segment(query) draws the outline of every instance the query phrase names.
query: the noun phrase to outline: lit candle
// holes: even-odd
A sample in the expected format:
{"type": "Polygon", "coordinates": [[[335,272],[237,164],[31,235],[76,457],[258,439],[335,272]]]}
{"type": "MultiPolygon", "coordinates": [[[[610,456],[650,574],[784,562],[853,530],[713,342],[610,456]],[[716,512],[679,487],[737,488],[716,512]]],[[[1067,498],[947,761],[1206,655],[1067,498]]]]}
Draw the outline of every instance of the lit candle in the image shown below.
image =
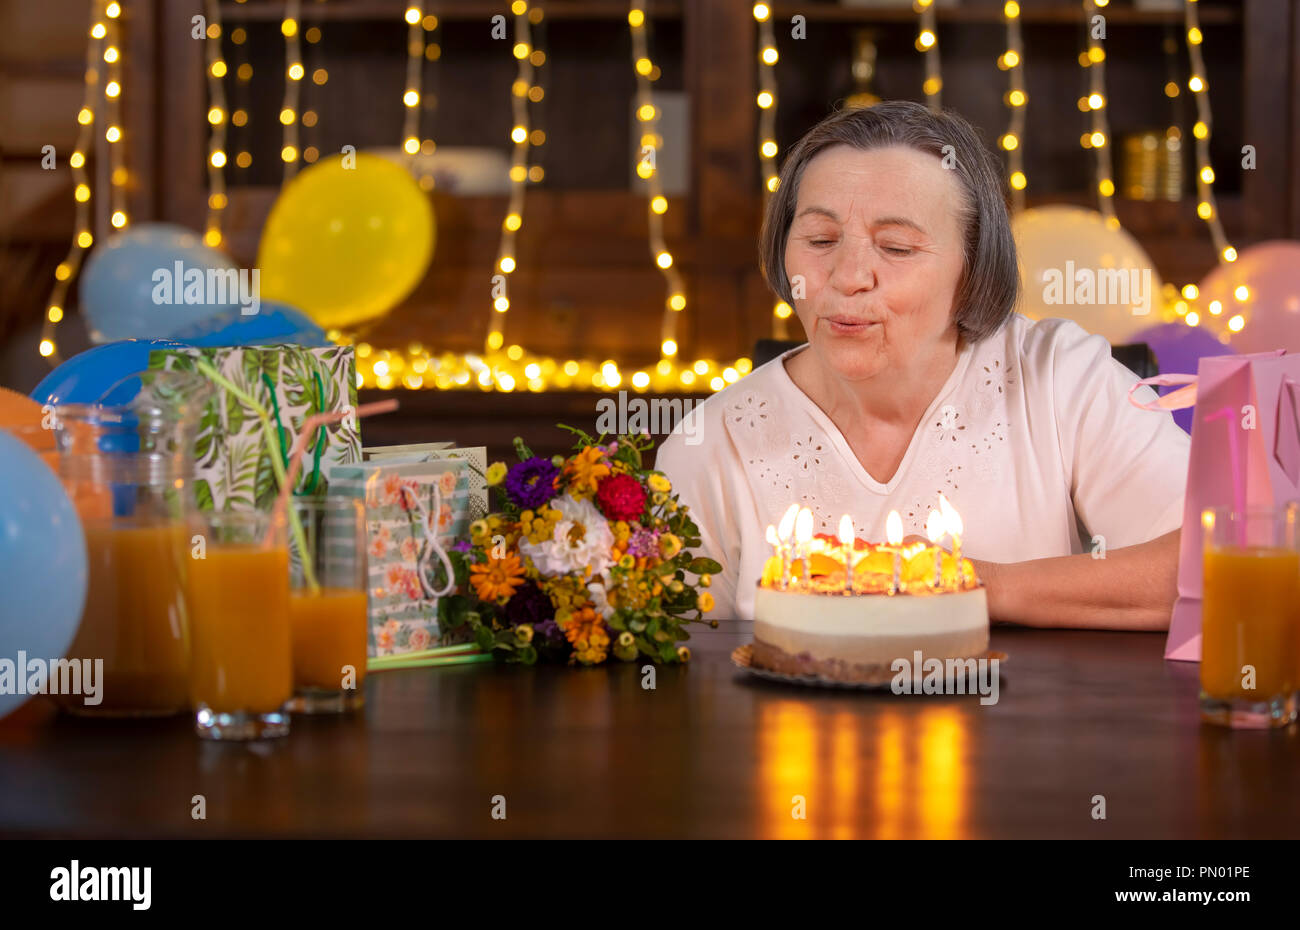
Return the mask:
{"type": "Polygon", "coordinates": [[[839,526],[839,540],[841,545],[845,568],[845,593],[853,593],[853,550],[855,534],[852,520],[849,514],[844,514],[841,519],[839,526]]]}
{"type": "Polygon", "coordinates": [[[957,569],[958,586],[964,585],[964,571],[961,554],[961,534],[963,530],[963,524],[958,512],[947,500],[941,492],[939,499],[945,522],[946,531],[953,539],[953,554],[957,569]]]}
{"type": "Polygon", "coordinates": [[[790,550],[790,545],[799,508],[797,504],[791,504],[780,521],[777,533],[780,545],[780,554],[782,562],[782,587],[788,587],[791,567],[790,550]]]}
{"type": "Polygon", "coordinates": [[[943,550],[939,543],[945,534],[945,522],[943,517],[937,510],[931,510],[928,516],[926,526],[926,535],[935,547],[935,575],[933,585],[937,590],[942,587],[942,560],[943,550]]]}
{"type": "Polygon", "coordinates": [[[893,575],[890,593],[895,594],[899,593],[901,587],[900,583],[901,567],[901,546],[903,539],[903,525],[899,513],[895,510],[891,510],[887,519],[886,532],[886,539],[893,552],[893,575]]]}
{"type": "Polygon", "coordinates": [[[813,518],[810,508],[799,508],[795,523],[795,539],[797,556],[802,562],[802,577],[806,584],[809,579],[809,557],[808,546],[813,536],[813,518]]]}

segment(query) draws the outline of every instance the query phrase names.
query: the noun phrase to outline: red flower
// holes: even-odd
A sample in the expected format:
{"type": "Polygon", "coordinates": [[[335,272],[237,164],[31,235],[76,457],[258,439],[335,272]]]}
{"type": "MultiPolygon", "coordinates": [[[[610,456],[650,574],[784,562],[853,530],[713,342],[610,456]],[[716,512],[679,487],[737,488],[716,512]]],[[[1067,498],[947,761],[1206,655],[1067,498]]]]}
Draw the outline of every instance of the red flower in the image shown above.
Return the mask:
{"type": "Polygon", "coordinates": [[[620,474],[606,477],[599,482],[596,495],[600,510],[609,520],[630,522],[639,519],[645,507],[646,495],[639,481],[630,475],[620,474]]]}

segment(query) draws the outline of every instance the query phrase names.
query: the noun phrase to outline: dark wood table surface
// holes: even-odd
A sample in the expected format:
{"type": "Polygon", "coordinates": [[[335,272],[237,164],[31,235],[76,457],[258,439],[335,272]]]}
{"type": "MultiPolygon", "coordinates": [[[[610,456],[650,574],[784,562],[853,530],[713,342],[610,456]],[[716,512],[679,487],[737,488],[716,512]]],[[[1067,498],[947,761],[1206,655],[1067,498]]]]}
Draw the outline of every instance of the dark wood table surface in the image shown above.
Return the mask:
{"type": "Polygon", "coordinates": [[[287,739],[247,744],[200,743],[185,717],[162,721],[102,722],[61,717],[43,702],[31,703],[0,724],[0,835],[75,837],[628,837],[917,838],[958,837],[1294,838],[1300,835],[1300,732],[1226,732],[1197,720],[1197,666],[1162,661],[1163,635],[994,629],[992,646],[1008,653],[997,705],[981,706],[975,696],[921,696],[809,689],[758,680],[730,664],[730,651],[751,637],[737,626],[695,635],[690,667],[657,669],[655,690],[643,689],[640,665],[585,669],[474,666],[385,672],[369,676],[365,712],[342,718],[295,718],[287,739]],[[805,798],[807,820],[791,817],[794,796],[805,798]],[[206,820],[191,819],[195,795],[206,801],[206,820]],[[505,797],[506,819],[492,819],[495,795],[505,797]],[[1106,820],[1093,819],[1094,797],[1105,797],[1106,820]]]}

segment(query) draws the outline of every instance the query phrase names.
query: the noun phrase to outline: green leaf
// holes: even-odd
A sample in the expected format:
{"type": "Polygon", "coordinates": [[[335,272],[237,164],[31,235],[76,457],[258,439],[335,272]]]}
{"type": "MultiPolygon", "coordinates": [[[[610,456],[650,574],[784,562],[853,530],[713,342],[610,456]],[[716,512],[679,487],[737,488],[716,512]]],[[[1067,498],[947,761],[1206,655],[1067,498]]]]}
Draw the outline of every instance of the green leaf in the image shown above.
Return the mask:
{"type": "Polygon", "coordinates": [[[670,643],[662,643],[659,647],[659,655],[665,663],[673,663],[677,661],[676,647],[670,643]]]}
{"type": "Polygon", "coordinates": [[[606,621],[606,625],[612,630],[621,632],[627,629],[626,624],[620,613],[616,612],[606,621]]]}
{"type": "Polygon", "coordinates": [[[536,663],[538,659],[538,654],[536,649],[530,644],[520,648],[517,653],[518,661],[527,665],[532,665],[536,663]]]}
{"type": "Polygon", "coordinates": [[[480,626],[475,632],[475,641],[479,648],[485,651],[491,651],[495,644],[495,638],[491,629],[486,626],[480,626]]]}
{"type": "Polygon", "coordinates": [[[196,502],[200,510],[210,510],[214,509],[213,495],[208,481],[204,479],[195,480],[194,486],[196,502]]]}
{"type": "Polygon", "coordinates": [[[656,650],[642,637],[636,637],[636,646],[641,653],[651,658],[657,658],[658,654],[656,650]]]}
{"type": "Polygon", "coordinates": [[[514,439],[514,447],[521,462],[534,457],[532,450],[527,445],[521,437],[517,436],[514,439]]]}
{"type": "Polygon", "coordinates": [[[722,566],[716,561],[712,559],[704,557],[694,558],[686,567],[686,570],[696,575],[707,574],[717,574],[722,572],[722,566]]]}

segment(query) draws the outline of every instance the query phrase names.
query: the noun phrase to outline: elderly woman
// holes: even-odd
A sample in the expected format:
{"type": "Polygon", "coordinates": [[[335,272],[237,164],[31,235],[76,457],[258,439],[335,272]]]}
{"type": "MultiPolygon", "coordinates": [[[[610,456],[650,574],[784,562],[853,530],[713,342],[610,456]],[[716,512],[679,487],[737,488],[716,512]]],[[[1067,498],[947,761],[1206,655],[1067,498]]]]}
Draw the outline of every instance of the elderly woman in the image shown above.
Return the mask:
{"type": "Polygon", "coordinates": [[[704,551],[725,566],[714,582],[715,618],[749,618],[764,559],[772,552],[764,533],[793,502],[812,509],[818,532],[835,534],[842,514],[850,514],[859,536],[883,542],[888,512],[900,511],[907,535],[920,535],[942,492],[964,518],[963,548],[986,585],[992,619],[1037,626],[1165,629],[1176,590],[1176,572],[1189,442],[1169,414],[1138,410],[1126,398],[1136,377],[1112,358],[1109,343],[1066,320],[1033,321],[1014,312],[1019,272],[997,164],[964,119],[903,101],[829,115],[790,150],[766,212],[761,237],[762,270],[771,289],[794,307],[809,341],[758,369],[695,409],[690,430],[678,429],[663,445],[657,462],[694,512],[704,551]]]}

